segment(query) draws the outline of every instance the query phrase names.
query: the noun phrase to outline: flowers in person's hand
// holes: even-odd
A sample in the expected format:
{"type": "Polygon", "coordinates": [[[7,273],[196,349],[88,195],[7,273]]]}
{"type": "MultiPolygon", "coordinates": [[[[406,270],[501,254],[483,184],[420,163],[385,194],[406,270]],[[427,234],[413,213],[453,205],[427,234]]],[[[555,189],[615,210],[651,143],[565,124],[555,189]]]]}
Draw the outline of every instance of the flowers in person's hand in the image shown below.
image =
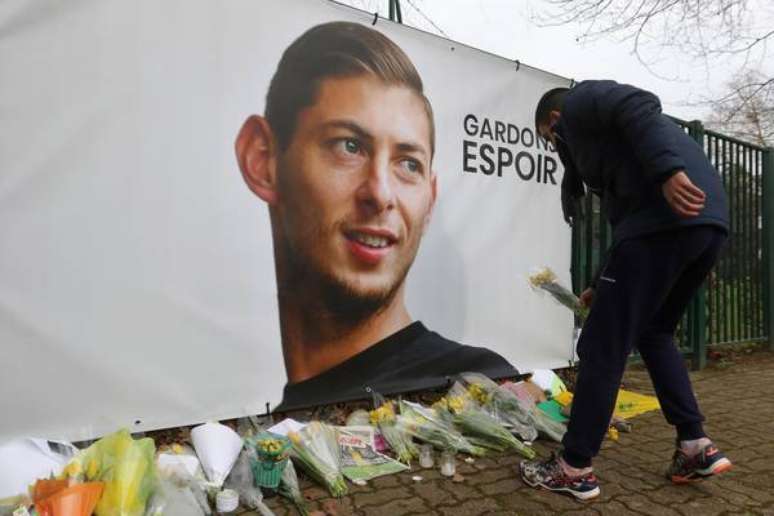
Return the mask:
{"type": "Polygon", "coordinates": [[[540,289],[546,291],[559,303],[573,311],[582,321],[588,316],[589,309],[583,305],[578,297],[570,290],[560,284],[555,273],[548,267],[543,267],[533,274],[529,276],[528,280],[531,286],[535,289],[540,289]]]}
{"type": "Polygon", "coordinates": [[[534,274],[530,275],[528,279],[531,285],[536,288],[541,288],[545,285],[552,283],[556,283],[557,279],[556,274],[548,267],[543,267],[534,274]]]}

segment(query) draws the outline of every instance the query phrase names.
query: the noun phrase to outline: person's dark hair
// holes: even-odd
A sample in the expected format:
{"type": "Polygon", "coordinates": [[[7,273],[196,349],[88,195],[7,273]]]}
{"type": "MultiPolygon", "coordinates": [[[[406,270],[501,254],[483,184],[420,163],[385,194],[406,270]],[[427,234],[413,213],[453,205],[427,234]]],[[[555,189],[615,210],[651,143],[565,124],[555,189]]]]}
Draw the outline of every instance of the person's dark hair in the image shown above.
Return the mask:
{"type": "Polygon", "coordinates": [[[378,31],[356,23],[344,22],[332,22],[318,25],[308,30],[292,43],[284,52],[271,82],[266,101],[265,117],[274,131],[281,152],[290,145],[300,111],[314,104],[321,82],[328,78],[372,74],[388,84],[405,86],[414,91],[424,102],[430,126],[431,153],[434,153],[435,133],[432,107],[424,95],[422,80],[410,59],[395,43],[378,31]]]}
{"type": "Polygon", "coordinates": [[[560,111],[569,88],[565,87],[558,87],[547,91],[539,100],[535,112],[535,130],[538,131],[539,125],[549,123],[549,116],[551,111],[560,111]]]}

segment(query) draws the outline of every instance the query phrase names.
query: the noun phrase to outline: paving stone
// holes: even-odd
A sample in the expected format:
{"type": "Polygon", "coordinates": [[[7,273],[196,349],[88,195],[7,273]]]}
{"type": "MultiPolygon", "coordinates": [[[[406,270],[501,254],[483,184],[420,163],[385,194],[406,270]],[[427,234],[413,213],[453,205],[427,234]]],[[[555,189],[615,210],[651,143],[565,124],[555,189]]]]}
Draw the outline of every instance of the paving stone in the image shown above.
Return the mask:
{"type": "Polygon", "coordinates": [[[596,508],[592,508],[590,503],[590,507],[587,507],[579,509],[566,511],[562,512],[562,516],[599,516],[599,512],[596,508]]]}
{"type": "Polygon", "coordinates": [[[646,492],[647,497],[652,501],[655,500],[659,503],[661,503],[674,506],[686,503],[697,496],[696,492],[689,487],[691,486],[680,486],[665,482],[663,486],[646,492]]]}
{"type": "Polygon", "coordinates": [[[511,494],[497,497],[499,502],[502,507],[511,509],[521,515],[529,515],[540,516],[557,514],[556,510],[551,508],[550,504],[545,504],[525,497],[522,492],[516,492],[511,494]]]}
{"type": "Polygon", "coordinates": [[[446,516],[475,516],[488,514],[500,508],[497,502],[491,498],[481,498],[483,499],[469,500],[456,506],[442,506],[437,508],[439,514],[446,516]]]}
{"type": "Polygon", "coordinates": [[[447,482],[440,484],[440,487],[450,494],[456,501],[462,501],[482,496],[479,490],[468,484],[466,478],[466,482],[462,483],[455,483],[447,482]]]}
{"type": "Polygon", "coordinates": [[[423,482],[415,484],[412,488],[413,493],[424,500],[429,507],[433,507],[449,503],[454,497],[440,485],[443,481],[433,481],[429,482],[423,482]]]}
{"type": "Polygon", "coordinates": [[[358,508],[376,505],[381,505],[394,500],[407,498],[413,496],[409,488],[399,487],[397,488],[389,488],[381,489],[368,493],[360,493],[353,495],[351,495],[354,500],[354,506],[358,508]]]}
{"type": "Polygon", "coordinates": [[[688,516],[693,516],[699,514],[703,516],[708,516],[719,515],[724,513],[731,509],[735,509],[726,500],[716,497],[708,497],[694,500],[687,503],[675,506],[675,509],[681,514],[688,516]]]}
{"type": "Polygon", "coordinates": [[[430,514],[434,513],[424,503],[420,498],[414,497],[395,499],[389,502],[376,506],[364,507],[361,511],[362,514],[369,516],[399,516],[419,513],[430,514]]]}
{"type": "Polygon", "coordinates": [[[618,516],[630,512],[628,508],[620,502],[616,500],[608,500],[604,499],[597,502],[593,502],[593,505],[600,515],[605,516],[618,516]]]}
{"type": "MultiPolygon", "coordinates": [[[[396,487],[400,485],[402,480],[400,476],[396,475],[388,475],[380,477],[371,480],[370,483],[375,489],[381,489],[391,487],[396,487]]],[[[422,475],[423,472],[416,472],[416,474],[422,475]]]]}
{"type": "Polygon", "coordinates": [[[642,513],[647,513],[652,507],[652,502],[647,497],[640,493],[636,492],[630,492],[624,495],[619,496],[616,500],[622,503],[631,511],[642,513]]]}
{"type": "Polygon", "coordinates": [[[479,486],[479,490],[486,495],[489,496],[501,494],[507,494],[513,492],[519,488],[520,481],[515,478],[507,478],[502,480],[479,486]]]}
{"type": "Polygon", "coordinates": [[[545,504],[552,508],[557,513],[567,510],[572,510],[580,508],[583,503],[576,500],[573,497],[541,490],[529,488],[529,489],[518,492],[526,498],[545,504]]]}
{"type": "Polygon", "coordinates": [[[503,467],[490,469],[482,471],[478,474],[472,475],[466,478],[466,482],[472,485],[477,485],[489,483],[506,478],[515,479],[517,478],[516,470],[510,467],[503,467]]]}

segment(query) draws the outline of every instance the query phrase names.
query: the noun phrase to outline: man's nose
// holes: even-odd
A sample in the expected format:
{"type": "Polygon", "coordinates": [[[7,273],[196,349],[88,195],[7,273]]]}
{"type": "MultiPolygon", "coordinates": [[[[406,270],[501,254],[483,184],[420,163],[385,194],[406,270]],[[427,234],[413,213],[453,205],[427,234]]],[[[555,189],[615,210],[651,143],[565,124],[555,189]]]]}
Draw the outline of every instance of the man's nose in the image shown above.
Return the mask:
{"type": "Polygon", "coordinates": [[[395,191],[393,183],[394,178],[391,170],[390,161],[388,156],[381,156],[377,154],[368,162],[363,180],[357,191],[357,199],[364,206],[376,213],[393,208],[395,204],[395,191]]]}

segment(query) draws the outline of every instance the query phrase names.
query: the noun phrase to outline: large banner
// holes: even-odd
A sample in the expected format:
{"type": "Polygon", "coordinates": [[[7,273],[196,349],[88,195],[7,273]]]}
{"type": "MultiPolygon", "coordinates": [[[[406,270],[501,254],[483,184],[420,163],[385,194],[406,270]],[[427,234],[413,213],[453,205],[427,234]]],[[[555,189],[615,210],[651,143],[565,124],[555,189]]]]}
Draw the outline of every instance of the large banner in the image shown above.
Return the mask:
{"type": "Polygon", "coordinates": [[[351,398],[367,384],[391,392],[437,385],[446,375],[470,368],[493,376],[566,365],[573,355],[571,313],[528,287],[526,277],[536,266],[549,266],[569,285],[570,233],[560,212],[561,165],[555,152],[535,137],[532,111],[542,92],[570,81],[324,0],[154,1],[85,0],[77,2],[9,0],[0,13],[0,326],[0,439],[19,434],[85,440],[124,426],[136,431],[260,413],[283,402],[284,408],[351,398]]]}

